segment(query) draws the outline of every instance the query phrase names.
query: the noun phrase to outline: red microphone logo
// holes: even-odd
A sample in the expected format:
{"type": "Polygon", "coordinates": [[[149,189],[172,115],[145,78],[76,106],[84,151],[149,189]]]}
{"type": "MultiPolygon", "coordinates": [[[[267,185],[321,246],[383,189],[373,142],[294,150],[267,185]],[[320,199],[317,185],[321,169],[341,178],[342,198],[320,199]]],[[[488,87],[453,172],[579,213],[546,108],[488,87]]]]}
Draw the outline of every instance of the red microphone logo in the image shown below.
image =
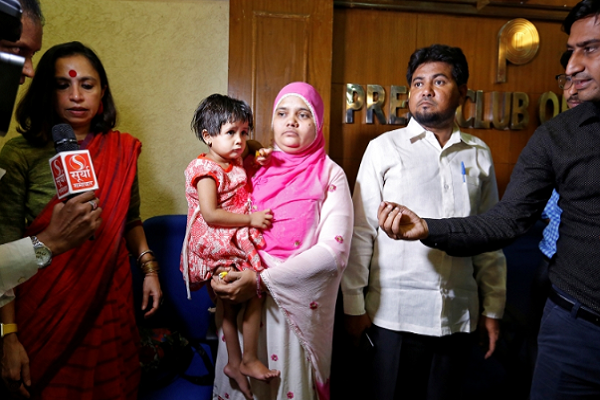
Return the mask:
{"type": "Polygon", "coordinates": [[[57,189],[58,197],[61,198],[65,196],[69,189],[64,169],[60,158],[53,158],[50,162],[55,185],[57,189]]]}
{"type": "Polygon", "coordinates": [[[82,187],[90,183],[93,187],[94,180],[90,181],[91,175],[91,171],[87,157],[85,157],[85,154],[77,154],[73,155],[67,155],[65,158],[68,164],[68,169],[70,177],[74,187],[82,187]]]}
{"type": "Polygon", "coordinates": [[[61,199],[66,196],[70,195],[98,189],[98,185],[91,158],[88,150],[61,152],[51,159],[50,162],[52,172],[57,191],[58,198],[61,199]]]}

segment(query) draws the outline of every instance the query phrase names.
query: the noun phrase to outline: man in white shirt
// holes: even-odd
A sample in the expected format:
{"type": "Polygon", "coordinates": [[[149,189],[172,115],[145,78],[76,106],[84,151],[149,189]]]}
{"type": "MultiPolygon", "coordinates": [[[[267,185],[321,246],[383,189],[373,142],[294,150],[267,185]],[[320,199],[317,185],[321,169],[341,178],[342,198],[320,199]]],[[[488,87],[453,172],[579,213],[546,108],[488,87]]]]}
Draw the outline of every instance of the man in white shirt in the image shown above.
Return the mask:
{"type": "MultiPolygon", "coordinates": [[[[101,210],[98,206],[96,196],[91,192],[76,197],[63,204],[57,205],[53,211],[52,219],[47,229],[42,232],[35,237],[29,237],[13,242],[0,245],[0,307],[14,299],[12,288],[25,281],[35,274],[40,267],[44,267],[50,264],[53,255],[57,255],[79,245],[91,237],[93,233],[99,226],[101,221],[100,216],[101,210]]],[[[23,56],[25,60],[21,80],[21,85],[27,77],[33,77],[34,71],[31,57],[41,48],[42,36],[43,17],[37,0],[20,0],[23,11],[22,22],[23,30],[20,38],[16,43],[0,39],[0,51],[23,56]]],[[[6,171],[0,169],[0,180],[6,171]]]]}
{"type": "Polygon", "coordinates": [[[373,345],[369,395],[378,399],[450,399],[459,398],[471,344],[469,333],[477,328],[478,321],[489,337],[486,358],[493,353],[499,332],[499,320],[503,314],[505,302],[506,264],[503,253],[499,251],[468,258],[456,258],[417,242],[399,242],[391,239],[378,227],[377,212],[383,199],[409,206],[419,214],[435,218],[466,216],[484,212],[498,201],[497,184],[490,150],[482,140],[460,131],[454,121],[455,111],[465,100],[469,73],[466,58],[460,49],[438,44],[415,51],[409,62],[407,79],[410,86],[409,107],[412,117],[407,127],[382,134],[368,145],[359,170],[353,196],[355,220],[350,257],[342,282],[342,288],[347,331],[357,340],[364,334],[373,345]]]}

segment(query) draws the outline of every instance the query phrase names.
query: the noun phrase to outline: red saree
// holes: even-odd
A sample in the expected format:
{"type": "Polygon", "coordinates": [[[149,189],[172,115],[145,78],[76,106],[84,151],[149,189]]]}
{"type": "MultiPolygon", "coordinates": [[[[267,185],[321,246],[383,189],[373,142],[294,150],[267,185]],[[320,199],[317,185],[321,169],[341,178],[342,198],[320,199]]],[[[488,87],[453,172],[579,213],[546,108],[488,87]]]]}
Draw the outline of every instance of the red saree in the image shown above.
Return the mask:
{"type": "MultiPolygon", "coordinates": [[[[137,158],[141,150],[141,143],[130,135],[112,131],[107,134],[97,134],[87,147],[92,156],[100,188],[96,193],[102,208],[102,223],[93,240],[88,241],[81,246],[54,258],[51,265],[19,287],[16,302],[16,317],[19,328],[19,338],[30,359],[33,398],[54,399],[135,399],[140,376],[137,348],[139,339],[134,314],[129,260],[123,236],[132,187],[136,172],[137,158]]],[[[26,235],[38,234],[48,225],[53,207],[58,200],[54,198],[28,228],[26,235]]]]}

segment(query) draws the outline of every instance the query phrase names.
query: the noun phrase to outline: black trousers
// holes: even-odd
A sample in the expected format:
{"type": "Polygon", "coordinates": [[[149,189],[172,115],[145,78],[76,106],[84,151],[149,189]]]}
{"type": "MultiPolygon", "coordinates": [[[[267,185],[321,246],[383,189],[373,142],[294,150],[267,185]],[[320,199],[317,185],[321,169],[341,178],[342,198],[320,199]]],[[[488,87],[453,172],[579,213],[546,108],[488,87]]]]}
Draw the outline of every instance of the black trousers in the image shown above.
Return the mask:
{"type": "Polygon", "coordinates": [[[446,336],[438,337],[427,336],[404,332],[393,331],[372,325],[368,333],[374,345],[370,359],[370,379],[369,398],[381,400],[452,400],[461,398],[461,390],[466,374],[471,345],[471,336],[467,333],[458,333],[446,336]]]}

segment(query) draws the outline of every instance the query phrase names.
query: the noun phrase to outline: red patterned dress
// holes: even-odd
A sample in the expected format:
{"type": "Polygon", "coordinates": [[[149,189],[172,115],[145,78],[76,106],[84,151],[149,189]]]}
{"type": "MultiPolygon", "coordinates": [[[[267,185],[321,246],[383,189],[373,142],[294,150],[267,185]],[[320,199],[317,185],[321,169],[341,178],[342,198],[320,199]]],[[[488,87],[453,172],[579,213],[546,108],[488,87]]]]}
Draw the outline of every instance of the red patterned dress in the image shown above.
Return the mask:
{"type": "Polygon", "coordinates": [[[265,244],[259,230],[247,227],[236,228],[212,226],[206,223],[200,211],[198,196],[197,185],[199,179],[208,176],[214,179],[217,185],[217,203],[219,207],[231,213],[248,214],[250,209],[250,195],[248,190],[246,173],[241,163],[231,164],[227,169],[223,169],[220,165],[201,154],[198,158],[192,161],[185,170],[186,182],[186,196],[188,203],[188,219],[186,236],[183,253],[181,269],[192,290],[198,289],[205,281],[211,278],[214,270],[221,266],[226,267],[233,266],[239,270],[251,268],[258,272],[263,270],[257,250],[265,244]]]}

